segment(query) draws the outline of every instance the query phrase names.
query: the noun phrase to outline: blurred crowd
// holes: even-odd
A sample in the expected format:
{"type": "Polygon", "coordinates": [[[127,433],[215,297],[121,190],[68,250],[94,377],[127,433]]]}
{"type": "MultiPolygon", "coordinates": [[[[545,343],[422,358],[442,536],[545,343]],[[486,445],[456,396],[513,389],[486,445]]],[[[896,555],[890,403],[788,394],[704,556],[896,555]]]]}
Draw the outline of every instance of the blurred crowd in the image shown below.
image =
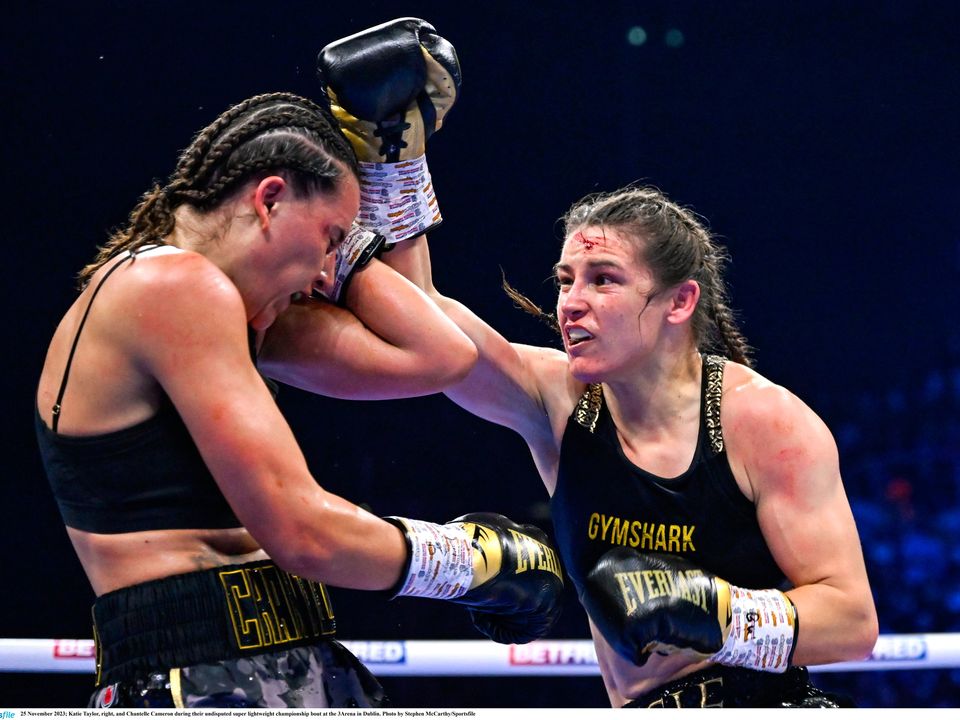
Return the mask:
{"type": "MultiPolygon", "coordinates": [[[[858,526],[880,621],[881,633],[935,633],[960,632],[960,362],[933,369],[913,387],[891,388],[884,394],[863,394],[853,406],[820,410],[837,438],[845,485],[858,526]]],[[[866,707],[960,707],[960,669],[939,670],[821,674],[817,679],[821,685],[846,690],[866,707]]]]}

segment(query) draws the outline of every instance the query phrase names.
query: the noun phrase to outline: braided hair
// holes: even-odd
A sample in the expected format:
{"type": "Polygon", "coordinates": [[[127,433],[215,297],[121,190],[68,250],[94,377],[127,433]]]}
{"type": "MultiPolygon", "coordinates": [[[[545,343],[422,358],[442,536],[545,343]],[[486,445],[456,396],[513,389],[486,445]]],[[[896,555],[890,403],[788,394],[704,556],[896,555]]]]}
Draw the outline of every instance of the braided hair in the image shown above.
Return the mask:
{"type": "Polygon", "coordinates": [[[356,157],[329,110],[295,94],[278,92],[258,95],[232,106],[198,134],[180,156],[177,166],[165,185],[156,184],[142,196],[123,229],[113,232],[91,263],[80,271],[78,278],[81,289],[102,265],[119,252],[130,251],[147,244],[163,244],[175,227],[174,211],[181,205],[189,205],[201,212],[211,211],[231,197],[232,192],[257,175],[282,174],[298,197],[334,192],[345,165],[356,177],[359,173],[356,157]]]}
{"type": "MultiPolygon", "coordinates": [[[[690,321],[697,349],[718,352],[749,367],[752,363],[751,350],[739,328],[729,304],[728,291],[722,275],[730,255],[717,243],[699,217],[691,211],[676,204],[658,189],[644,186],[628,186],[612,192],[592,194],[575,203],[561,219],[565,237],[586,226],[597,226],[618,229],[627,237],[635,240],[640,258],[652,271],[658,287],[669,287],[690,279],[697,281],[701,290],[700,300],[690,321]]],[[[543,311],[530,300],[504,282],[506,293],[522,308],[558,329],[556,317],[543,311]]]]}

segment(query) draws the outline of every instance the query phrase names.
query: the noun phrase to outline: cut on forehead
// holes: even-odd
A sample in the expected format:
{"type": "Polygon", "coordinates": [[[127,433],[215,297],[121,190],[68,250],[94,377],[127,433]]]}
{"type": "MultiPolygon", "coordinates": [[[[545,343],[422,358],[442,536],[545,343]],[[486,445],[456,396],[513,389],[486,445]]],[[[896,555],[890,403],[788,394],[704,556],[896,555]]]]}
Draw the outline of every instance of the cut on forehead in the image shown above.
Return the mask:
{"type": "Polygon", "coordinates": [[[583,231],[579,231],[571,236],[571,242],[578,243],[581,248],[586,251],[590,251],[599,245],[606,245],[606,239],[605,232],[600,235],[590,233],[588,230],[586,234],[583,231]]]}
{"type": "MultiPolygon", "coordinates": [[[[565,239],[563,246],[563,252],[590,252],[603,250],[628,249],[638,253],[642,248],[641,243],[628,232],[626,228],[607,226],[588,225],[572,229],[565,239]]],[[[640,257],[635,253],[634,257],[640,257]]]]}
{"type": "Polygon", "coordinates": [[[626,225],[614,224],[586,224],[572,227],[567,229],[566,241],[584,238],[598,242],[618,241],[622,242],[633,240],[632,228],[626,225]]]}

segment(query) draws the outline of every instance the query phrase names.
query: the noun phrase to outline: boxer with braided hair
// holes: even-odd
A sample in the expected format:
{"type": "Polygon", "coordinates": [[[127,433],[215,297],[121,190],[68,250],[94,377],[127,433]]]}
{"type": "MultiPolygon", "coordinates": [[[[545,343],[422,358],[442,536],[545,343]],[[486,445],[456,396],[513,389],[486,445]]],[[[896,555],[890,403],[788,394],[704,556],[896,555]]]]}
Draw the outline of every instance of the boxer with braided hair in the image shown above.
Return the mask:
{"type": "Polygon", "coordinates": [[[543,532],[490,513],[473,513],[444,525],[402,518],[381,519],[320,487],[274,400],[275,380],[343,398],[382,398],[435,393],[466,375],[478,355],[473,344],[420,290],[373,256],[382,238],[353,224],[359,208],[358,163],[327,109],[292,94],[275,93],[250,98],[225,112],[186,148],[169,182],[150,191],[81,275],[81,292],[53,334],[39,382],[34,424],[46,473],[74,548],[97,596],[93,610],[97,657],[97,688],[89,703],[95,707],[369,707],[384,703],[383,689],[364,667],[336,641],[329,596],[323,584],[448,600],[467,606],[481,632],[501,642],[526,642],[545,633],[556,616],[563,579],[543,532]]]}
{"type": "Polygon", "coordinates": [[[342,163],[356,176],[357,170],[356,158],[345,138],[331,122],[330,114],[311,101],[288,93],[270,93],[252,97],[230,108],[199,134],[183,153],[168,183],[164,186],[155,185],[131,213],[128,226],[114,233],[95,258],[80,274],[81,286],[85,285],[100,266],[120,252],[134,250],[143,245],[162,241],[174,228],[173,208],[184,203],[200,209],[214,205],[243,178],[253,172],[281,166],[288,168],[291,179],[300,193],[307,193],[314,184],[317,190],[330,190],[343,170],[337,164],[342,163]],[[259,136],[257,143],[245,141],[259,136]]]}
{"type": "Polygon", "coordinates": [[[517,304],[551,323],[562,335],[564,351],[509,342],[465,307],[435,290],[425,237],[400,245],[385,259],[424,288],[476,343],[481,358],[467,377],[444,393],[474,414],[517,431],[526,441],[548,491],[559,553],[587,612],[607,693],[613,706],[837,707],[850,701],[813,688],[803,666],[866,657],[877,638],[878,626],[856,527],[842,484],[836,445],[824,423],[797,397],[752,370],[749,349],[731,311],[722,272],[727,256],[697,217],[654,188],[633,186],[583,198],[564,215],[564,244],[555,271],[559,294],[554,316],[506,285],[517,304]]]}
{"type": "MultiPolygon", "coordinates": [[[[476,344],[480,358],[467,377],[444,392],[469,412],[517,431],[526,441],[549,494],[560,555],[586,610],[612,705],[832,706],[839,703],[810,685],[803,664],[838,661],[868,655],[878,635],[877,621],[855,524],[842,485],[835,442],[821,420],[800,399],[751,370],[748,347],[730,309],[722,272],[727,257],[698,218],[653,187],[634,187],[592,195],[574,204],[564,218],[564,244],[555,271],[559,294],[555,316],[548,316],[517,292],[511,293],[521,306],[550,321],[562,334],[564,351],[509,342],[468,309],[435,289],[426,237],[437,202],[423,152],[432,97],[439,97],[445,114],[455,99],[460,71],[453,46],[422,21],[401,18],[326,46],[318,56],[320,79],[344,131],[362,155],[361,181],[379,190],[375,197],[386,207],[400,207],[405,189],[429,186],[414,231],[391,235],[396,244],[383,259],[422,287],[476,344]],[[419,182],[394,182],[414,160],[419,182]],[[397,82],[403,76],[426,78],[422,83],[397,82]],[[379,142],[392,133],[400,142],[379,142]]],[[[373,211],[363,221],[379,228],[385,217],[373,211]]]]}

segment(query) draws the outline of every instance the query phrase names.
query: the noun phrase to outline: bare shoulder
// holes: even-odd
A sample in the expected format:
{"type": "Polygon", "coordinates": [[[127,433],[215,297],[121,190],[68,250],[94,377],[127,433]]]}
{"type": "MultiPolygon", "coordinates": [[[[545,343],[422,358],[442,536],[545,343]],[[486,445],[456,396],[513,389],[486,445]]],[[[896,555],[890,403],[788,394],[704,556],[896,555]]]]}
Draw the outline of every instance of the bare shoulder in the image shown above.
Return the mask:
{"type": "Polygon", "coordinates": [[[147,254],[138,256],[118,273],[115,284],[115,301],[123,302],[138,300],[136,315],[140,317],[187,311],[201,315],[212,312],[216,313],[221,308],[231,311],[242,305],[242,300],[235,286],[221,269],[198,253],[170,248],[159,248],[147,254]]]}
{"type": "Polygon", "coordinates": [[[826,424],[809,406],[793,393],[745,366],[730,362],[725,368],[721,409],[721,422],[731,464],[736,475],[747,479],[753,500],[761,490],[774,488],[779,483],[793,483],[801,477],[833,478],[837,473],[839,461],[835,442],[826,424]]]}
{"type": "Polygon", "coordinates": [[[727,362],[724,373],[722,408],[725,436],[729,426],[730,433],[738,436],[743,429],[755,433],[766,433],[781,434],[789,432],[798,427],[809,430],[819,427],[826,431],[825,425],[807,404],[788,389],[773,382],[754,370],[738,363],[727,362]]]}
{"type": "Polygon", "coordinates": [[[172,248],[159,248],[135,259],[124,272],[128,277],[128,286],[145,293],[158,293],[168,300],[199,298],[206,300],[228,301],[233,298],[239,300],[239,294],[233,284],[222,270],[201,254],[172,248]]]}
{"type": "Polygon", "coordinates": [[[526,364],[540,376],[549,376],[553,379],[569,374],[568,370],[569,366],[567,355],[561,350],[553,348],[516,343],[511,343],[526,364]]]}
{"type": "Polygon", "coordinates": [[[556,487],[561,442],[568,420],[585,388],[584,384],[576,380],[570,373],[568,359],[565,353],[556,349],[518,344],[512,344],[525,368],[525,375],[531,379],[532,387],[528,392],[537,405],[528,409],[529,414],[524,424],[515,427],[526,440],[548,493],[552,495],[556,487]]]}
{"type": "Polygon", "coordinates": [[[117,272],[107,285],[112,286],[103,299],[110,321],[109,333],[120,343],[131,343],[130,352],[135,355],[157,348],[204,344],[222,336],[224,332],[232,335],[243,331],[246,316],[241,296],[229,278],[214,264],[200,254],[169,248],[159,248],[137,257],[117,272]]]}

